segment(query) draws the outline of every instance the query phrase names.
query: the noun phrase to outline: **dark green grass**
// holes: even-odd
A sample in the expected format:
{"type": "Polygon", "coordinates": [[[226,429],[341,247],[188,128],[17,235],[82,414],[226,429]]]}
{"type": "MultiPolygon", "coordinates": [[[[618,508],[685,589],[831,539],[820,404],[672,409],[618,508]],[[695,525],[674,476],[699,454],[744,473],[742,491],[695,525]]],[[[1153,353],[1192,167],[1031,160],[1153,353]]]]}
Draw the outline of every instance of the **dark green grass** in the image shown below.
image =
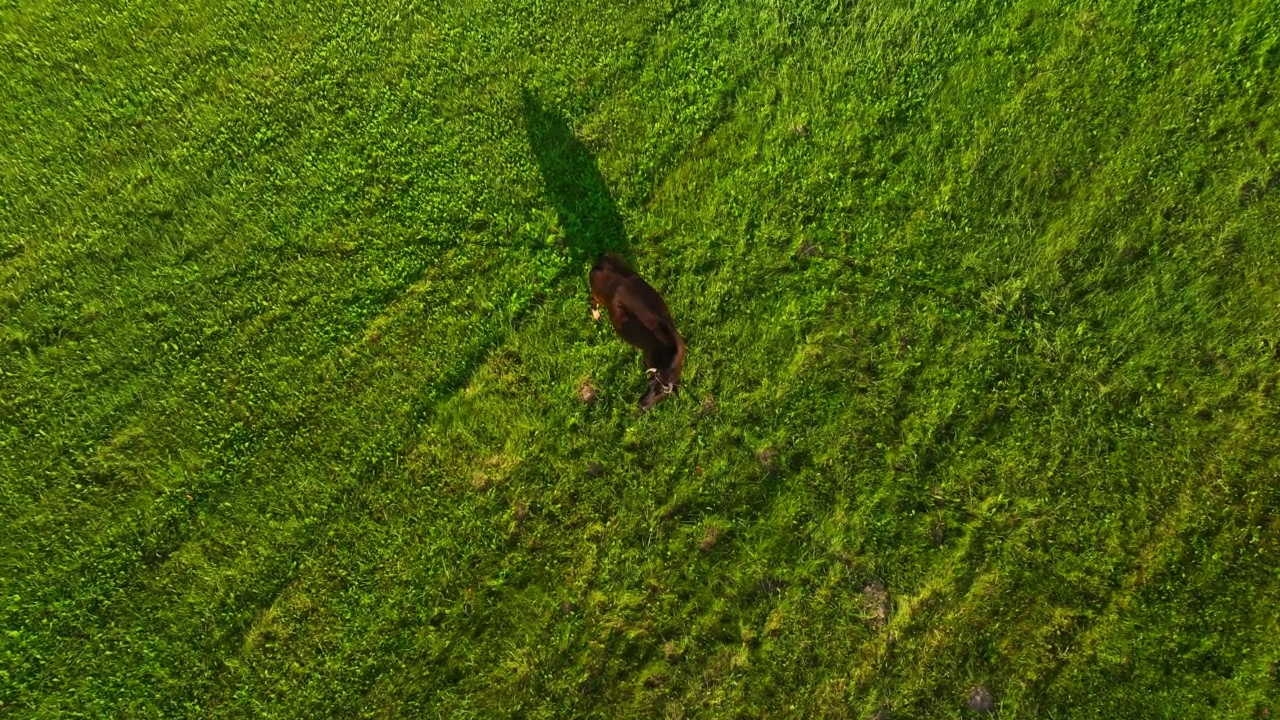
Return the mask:
{"type": "Polygon", "coordinates": [[[472,2],[426,4],[5,4],[0,15],[0,716],[815,717],[961,717],[970,687],[989,686],[1004,717],[1262,717],[1280,710],[1280,411],[1280,4],[1249,3],[472,2]],[[682,393],[641,418],[634,411],[645,384],[637,354],[589,318],[585,272],[594,252],[623,249],[669,302],[691,349],[682,393]],[[591,405],[576,400],[583,382],[599,390],[591,405]]]}

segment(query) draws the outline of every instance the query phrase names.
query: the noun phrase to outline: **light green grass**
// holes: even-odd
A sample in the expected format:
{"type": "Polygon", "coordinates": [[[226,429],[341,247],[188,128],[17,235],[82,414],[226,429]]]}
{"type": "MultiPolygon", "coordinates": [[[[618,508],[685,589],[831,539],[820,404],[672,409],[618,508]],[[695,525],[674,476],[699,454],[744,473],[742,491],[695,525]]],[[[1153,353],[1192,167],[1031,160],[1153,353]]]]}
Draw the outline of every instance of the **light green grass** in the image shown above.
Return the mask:
{"type": "Polygon", "coordinates": [[[1274,2],[661,2],[211,3],[15,1],[0,14],[0,717],[866,717],[884,707],[896,718],[963,717],[970,687],[989,686],[1005,718],[1263,717],[1280,711],[1280,236],[1280,5],[1274,2]],[[666,298],[690,347],[682,394],[637,417],[644,381],[638,355],[587,314],[586,264],[600,247],[623,248],[666,298]],[[600,391],[594,405],[575,400],[584,381],[600,391]]]}

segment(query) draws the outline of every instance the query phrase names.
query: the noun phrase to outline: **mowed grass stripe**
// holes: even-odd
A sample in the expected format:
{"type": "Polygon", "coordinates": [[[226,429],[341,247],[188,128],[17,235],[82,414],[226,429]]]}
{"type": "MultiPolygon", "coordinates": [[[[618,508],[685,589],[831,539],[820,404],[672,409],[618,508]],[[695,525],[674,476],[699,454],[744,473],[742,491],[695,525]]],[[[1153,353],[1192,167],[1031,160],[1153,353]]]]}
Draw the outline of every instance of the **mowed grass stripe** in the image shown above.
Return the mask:
{"type": "MultiPolygon", "coordinates": [[[[311,259],[312,271],[328,267],[314,268],[325,260],[326,253],[349,254],[356,249],[351,238],[335,238],[315,237],[311,228],[304,227],[297,236],[283,235],[285,225],[280,224],[284,217],[263,222],[260,217],[274,209],[259,204],[256,209],[259,246],[265,239],[269,253],[254,255],[237,235],[254,232],[241,223],[254,221],[246,218],[226,225],[216,224],[204,232],[191,232],[191,228],[182,224],[180,229],[164,228],[161,234],[168,236],[167,253],[143,253],[138,266],[117,266],[115,273],[103,273],[103,261],[112,259],[90,253],[82,261],[81,273],[72,275],[78,285],[85,286],[91,298],[95,294],[106,295],[91,300],[75,310],[91,323],[99,315],[111,309],[113,292],[121,283],[119,271],[134,275],[140,288],[118,287],[119,294],[134,300],[125,317],[108,319],[124,328],[147,327],[139,315],[151,314],[150,321],[170,311],[181,314],[186,308],[172,308],[167,304],[196,288],[203,290],[212,287],[222,289],[226,294],[211,297],[206,294],[201,298],[211,301],[203,307],[213,318],[183,318],[180,323],[199,322],[206,331],[222,329],[218,314],[223,313],[238,321],[263,311],[252,307],[235,307],[251,297],[261,309],[275,304],[269,297],[263,298],[260,290],[235,288],[234,283],[252,280],[277,282],[276,252],[290,253],[290,240],[298,244],[298,254],[318,256],[311,259]],[[148,268],[174,266],[178,272],[147,276],[148,268]],[[107,284],[107,288],[93,294],[94,281],[107,284]]],[[[230,178],[221,178],[233,187],[230,191],[222,190],[222,196],[208,199],[212,206],[202,219],[226,221],[228,210],[236,216],[242,208],[234,203],[243,201],[246,190],[253,191],[257,185],[243,186],[261,172],[261,168],[242,168],[230,178]]],[[[201,148],[198,144],[211,142],[207,137],[216,133],[196,133],[197,152],[208,155],[225,153],[229,149],[226,141],[201,148]]],[[[304,152],[328,142],[322,137],[307,137],[299,151],[304,152]]],[[[277,175],[270,191],[264,188],[260,195],[276,195],[287,190],[277,175]]],[[[367,268],[347,269],[357,282],[369,277],[367,268]]],[[[137,350],[137,343],[133,338],[121,337],[122,345],[129,350],[137,350]]],[[[325,234],[333,231],[331,219],[317,221],[325,234]]],[[[80,330],[73,316],[66,334],[73,336],[80,330]]],[[[122,230],[138,230],[128,227],[129,203],[121,203],[126,211],[122,230]]],[[[116,235],[122,240],[127,238],[138,244],[134,233],[123,231],[116,235]]],[[[82,367],[97,368],[111,363],[96,362],[92,359],[82,367]]],[[[33,398],[48,397],[51,392],[31,392],[33,398]]],[[[386,258],[372,258],[374,263],[387,266],[386,258]]],[[[334,284],[317,277],[312,277],[321,286],[334,284]]],[[[45,329],[48,334],[63,334],[63,329],[45,329]]],[[[58,298],[45,304],[56,307],[58,298]]],[[[217,122],[218,114],[211,114],[210,119],[217,122]]],[[[197,207],[204,204],[193,198],[197,207]]],[[[425,228],[415,228],[415,232],[422,232],[425,228]]],[[[292,124],[286,116],[284,124],[292,124]]]]}
{"type": "MultiPolygon", "coordinates": [[[[92,533],[92,528],[81,528],[84,537],[96,537],[96,542],[101,544],[102,555],[111,556],[126,556],[136,555],[146,560],[147,565],[162,564],[174,547],[180,547],[181,538],[172,537],[172,533],[165,533],[173,523],[173,516],[166,516],[167,525],[161,521],[150,520],[135,517],[122,519],[117,516],[106,516],[100,518],[97,527],[122,528],[123,538],[119,543],[106,541],[112,534],[92,533]],[[157,537],[148,537],[147,529],[156,530],[152,525],[159,525],[160,532],[155,533],[157,537]]],[[[212,377],[196,378],[180,378],[171,381],[179,390],[178,394],[192,406],[200,407],[219,406],[218,383],[220,379],[224,390],[228,379],[242,377],[249,384],[257,384],[258,388],[243,388],[243,394],[251,398],[239,405],[233,396],[228,415],[243,414],[251,407],[259,415],[264,414],[265,408],[274,404],[270,401],[281,402],[282,398],[266,396],[254,398],[256,389],[274,387],[268,378],[255,377],[251,374],[227,373],[227,366],[216,363],[209,363],[212,377]],[[188,400],[192,395],[196,395],[196,400],[188,400]],[[205,400],[201,400],[200,395],[206,395],[205,400]]],[[[207,455],[218,457],[224,464],[236,465],[240,462],[251,462],[255,459],[257,447],[253,447],[253,428],[242,428],[234,419],[210,422],[207,416],[198,420],[175,415],[171,409],[163,422],[179,428],[195,426],[199,430],[206,433],[215,432],[219,427],[223,428],[223,436],[214,439],[212,451],[207,455]],[[246,440],[249,435],[250,447],[236,447],[237,443],[243,444],[246,440]],[[226,428],[230,428],[229,435],[226,428]]],[[[239,337],[224,341],[223,346],[229,350],[214,353],[222,360],[238,355],[249,361],[279,353],[272,351],[280,347],[290,347],[292,338],[285,337],[285,329],[278,326],[281,321],[292,319],[287,315],[276,313],[269,313],[269,320],[275,320],[274,324],[266,324],[259,322],[251,315],[248,319],[253,320],[239,337]],[[256,350],[250,350],[253,346],[252,339],[259,337],[271,337],[271,344],[256,350]]],[[[189,495],[205,495],[205,504],[211,506],[220,505],[219,482],[206,480],[202,483],[197,473],[196,482],[183,482],[178,478],[168,478],[172,480],[178,480],[174,487],[164,487],[164,494],[175,500],[181,495],[188,495],[182,491],[192,491],[189,495]],[[206,483],[213,487],[204,487],[206,483]]],[[[83,579],[93,576],[112,578],[116,569],[110,561],[106,561],[100,556],[80,560],[69,576],[83,575],[83,579]]],[[[270,307],[273,303],[270,298],[264,299],[246,288],[233,287],[229,289],[229,295],[250,296],[257,306],[270,307]]],[[[126,428],[122,434],[125,442],[116,444],[137,455],[140,448],[128,446],[128,436],[136,436],[138,427],[143,425],[135,425],[133,432],[126,428]]],[[[255,272],[252,260],[246,262],[247,268],[241,268],[235,278],[252,278],[267,273],[255,272]]],[[[142,468],[163,468],[163,464],[141,457],[133,457],[132,464],[142,468]]],[[[520,286],[508,292],[498,291],[497,296],[501,299],[505,296],[527,296],[532,295],[520,286]]],[[[37,509],[35,513],[36,520],[54,521],[66,521],[65,516],[59,516],[54,520],[50,514],[37,509]]],[[[298,364],[307,357],[294,357],[293,362],[283,368],[285,373],[297,369],[298,364]]],[[[463,305],[478,305],[494,309],[487,299],[477,299],[476,302],[463,302],[463,305]]],[[[456,287],[458,282],[446,280],[438,283],[438,287],[456,287]]],[[[460,305],[460,299],[452,296],[448,303],[455,309],[460,305]]],[[[68,583],[49,582],[46,586],[52,588],[64,587],[68,583]]],[[[60,503],[55,499],[46,502],[44,507],[59,507],[60,503]]],[[[31,603],[31,607],[40,607],[42,598],[37,598],[31,603]]],[[[228,391],[234,395],[241,395],[241,388],[233,388],[228,391]]],[[[199,465],[204,464],[204,459],[191,459],[192,464],[199,465]]],[[[209,474],[218,477],[221,469],[215,467],[209,474]]],[[[273,422],[269,418],[261,424],[268,428],[273,422]]],[[[200,357],[189,356],[179,360],[200,360],[200,357]]],[[[113,474],[116,468],[107,468],[104,474],[109,475],[113,474]]],[[[105,452],[109,459],[101,464],[111,465],[110,458],[111,452],[105,452]]],[[[166,509],[170,512],[160,511],[160,515],[173,515],[172,509],[166,509]]],[[[297,304],[297,296],[291,296],[291,304],[297,304]]],[[[484,292],[494,292],[494,287],[487,287],[484,292]]],[[[316,397],[328,397],[322,390],[316,397]]],[[[440,368],[431,368],[428,372],[439,372],[440,368]]],[[[304,411],[294,411],[294,414],[306,415],[304,411]]],[[[204,438],[205,442],[200,445],[209,445],[209,438],[204,438]]],[[[289,398],[284,398],[284,404],[289,406],[289,398]]],[[[224,481],[238,483],[240,479],[224,481]]],[[[288,411],[282,411],[281,415],[289,415],[288,411]]],[[[40,528],[30,534],[34,537],[40,528]]],[[[476,292],[480,292],[480,286],[476,286],[476,292]]],[[[92,584],[92,580],[86,580],[86,584],[92,584]]],[[[87,592],[85,596],[91,596],[92,592],[87,592]]],[[[149,502],[142,502],[144,508],[149,502]]],[[[322,281],[314,284],[325,285],[322,281]]],[[[130,511],[126,505],[124,512],[130,511]]],[[[66,615],[75,616],[70,611],[66,615]]],[[[170,570],[165,567],[165,574],[170,570]]],[[[271,238],[263,238],[269,242],[271,238]]],[[[449,352],[456,350],[454,346],[449,352]]],[[[304,388],[307,383],[301,383],[304,388]]],[[[170,468],[170,474],[175,470],[170,468]]],[[[296,348],[301,346],[291,345],[296,348]]]]}
{"type": "MultiPolygon", "coordinates": [[[[398,347],[417,350],[417,357],[401,358],[380,353],[350,372],[331,365],[320,370],[332,380],[309,383],[321,390],[313,397],[297,400],[300,406],[279,408],[276,427],[259,435],[251,429],[218,449],[219,464],[191,474],[185,486],[165,488],[158,500],[117,519],[116,531],[99,532],[90,555],[44,579],[53,589],[79,585],[81,599],[93,598],[95,585],[108,591],[93,615],[81,616],[47,598],[34,597],[31,604],[73,619],[76,634],[84,633],[107,646],[156,631],[178,640],[174,652],[191,641],[212,651],[237,637],[237,628],[252,618],[253,598],[266,589],[262,602],[270,606],[272,587],[287,580],[291,568],[332,520],[333,509],[362,481],[396,456],[411,419],[425,415],[433,399],[449,392],[457,376],[480,359],[475,354],[511,319],[504,314],[491,318],[487,332],[472,320],[454,314],[438,289],[402,306],[412,317],[398,325],[411,325],[426,317],[436,330],[452,334],[446,358],[438,345],[427,349],[407,343],[398,347]],[[126,597],[157,599],[158,606],[121,602],[126,597]],[[210,635],[198,631],[211,622],[228,630],[210,635]],[[252,544],[231,540],[255,527],[252,544]],[[283,474],[261,474],[265,468],[288,468],[283,474]],[[219,598],[238,598],[238,604],[225,608],[219,598]],[[401,398],[389,408],[384,397],[401,398]],[[421,375],[438,378],[424,386],[421,375]],[[301,421],[298,429],[288,429],[290,421],[301,421]],[[240,613],[239,622],[225,613],[240,613]],[[198,601],[188,606],[183,596],[198,601]]],[[[163,681],[170,672],[198,670],[165,663],[161,678],[81,677],[80,683],[103,682],[99,691],[129,683],[163,681]]],[[[198,426],[205,402],[199,396],[164,419],[172,427],[198,426]]],[[[143,463],[145,467],[164,467],[160,462],[143,463]]]]}
{"type": "MultiPolygon", "coordinates": [[[[973,683],[992,685],[1007,716],[1254,715],[1272,694],[1276,547],[1275,256],[1270,234],[1275,34],[1266,4],[1053,6],[901,3],[881,8],[702,3],[617,10],[456,5],[431,18],[429,34],[447,50],[420,94],[449,105],[431,167],[465,158],[448,191],[483,187],[438,225],[464,239],[399,253],[434,210],[400,223],[407,206],[355,205],[364,222],[336,211],[350,186],[252,210],[260,226],[340,226],[333,263],[278,265],[295,247],[260,229],[249,282],[225,264],[226,299],[252,311],[229,319],[219,344],[152,384],[167,390],[102,456],[128,472],[204,472],[224,466],[190,510],[175,492],[171,527],[149,513],[136,540],[86,521],[84,536],[18,546],[90,560],[47,583],[6,580],[5,628],[17,627],[20,657],[54,654],[15,705],[38,714],[652,715],[660,713],[840,716],[891,707],[895,714],[957,716],[973,683]],[[591,326],[566,244],[592,229],[545,207],[520,116],[522,86],[571,123],[615,194],[643,271],[667,294],[693,352],[684,394],[638,421],[639,365],[606,327],[591,326]],[[364,283],[341,276],[399,260],[401,269],[364,283]],[[307,299],[307,284],[343,287],[347,302],[307,299]],[[99,557],[155,547],[154,565],[99,557]],[[572,401],[583,378],[602,392],[592,406],[572,401]],[[66,596],[48,612],[24,598],[37,597],[66,596]],[[53,621],[56,631],[30,634],[31,618],[53,621]]],[[[377,101],[352,90],[326,160],[390,149],[354,131],[377,101]]],[[[329,17],[356,35],[374,26],[354,3],[329,17]]],[[[278,186],[248,184],[246,194],[287,199],[278,186]]],[[[349,61],[335,55],[317,74],[339,76],[349,61]]]]}

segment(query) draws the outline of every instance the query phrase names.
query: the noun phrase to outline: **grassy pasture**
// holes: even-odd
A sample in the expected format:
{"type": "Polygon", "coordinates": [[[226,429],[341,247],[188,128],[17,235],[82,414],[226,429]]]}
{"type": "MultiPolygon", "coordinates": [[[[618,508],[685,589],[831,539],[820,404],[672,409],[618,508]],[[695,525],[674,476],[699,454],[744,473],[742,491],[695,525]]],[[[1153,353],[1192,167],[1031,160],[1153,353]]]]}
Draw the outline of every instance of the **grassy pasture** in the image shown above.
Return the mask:
{"type": "Polygon", "coordinates": [[[948,2],[944,0],[720,0],[211,3],[11,1],[0,14],[0,717],[396,717],[967,717],[971,688],[988,687],[1002,718],[1271,717],[1280,708],[1280,4],[1273,1],[948,2]],[[690,347],[682,394],[637,417],[644,381],[638,355],[588,316],[585,271],[595,251],[621,249],[665,296],[690,347]]]}

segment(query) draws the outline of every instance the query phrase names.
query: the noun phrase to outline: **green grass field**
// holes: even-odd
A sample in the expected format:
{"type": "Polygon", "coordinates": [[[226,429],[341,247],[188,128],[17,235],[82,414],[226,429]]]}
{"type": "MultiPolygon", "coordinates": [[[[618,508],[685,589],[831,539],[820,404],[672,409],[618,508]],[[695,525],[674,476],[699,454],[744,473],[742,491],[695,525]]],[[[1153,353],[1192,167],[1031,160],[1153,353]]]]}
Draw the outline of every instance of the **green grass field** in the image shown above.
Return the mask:
{"type": "Polygon", "coordinates": [[[1001,718],[1266,718],[1280,713],[1280,9],[1278,1],[633,0],[276,3],[11,0],[0,16],[0,718],[293,717],[736,717],[963,718],[972,688],[989,688],[1001,718]],[[640,356],[589,315],[586,268],[603,248],[623,250],[667,300],[690,349],[681,394],[639,417],[640,356]]]}

